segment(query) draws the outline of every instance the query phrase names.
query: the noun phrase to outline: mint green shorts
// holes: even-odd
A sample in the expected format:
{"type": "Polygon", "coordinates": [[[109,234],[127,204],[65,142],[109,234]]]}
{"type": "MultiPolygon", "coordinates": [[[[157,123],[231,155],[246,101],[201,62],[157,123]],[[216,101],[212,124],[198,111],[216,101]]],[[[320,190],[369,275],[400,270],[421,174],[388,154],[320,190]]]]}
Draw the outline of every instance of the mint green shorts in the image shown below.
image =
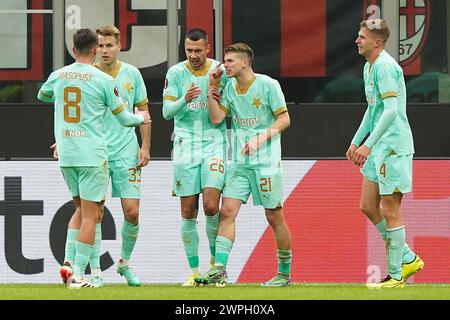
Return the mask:
{"type": "Polygon", "coordinates": [[[183,138],[176,138],[174,142],[173,157],[173,188],[172,195],[181,197],[199,194],[205,188],[213,188],[221,190],[223,189],[227,167],[226,161],[227,149],[227,143],[220,139],[211,141],[207,143],[203,142],[196,145],[189,143],[183,138]]]}
{"type": "Polygon", "coordinates": [[[104,201],[108,183],[108,166],[107,164],[103,166],[93,167],[62,167],[60,168],[66,183],[73,198],[79,196],[82,199],[95,202],[99,202],[104,201]]]}
{"type": "Polygon", "coordinates": [[[246,168],[235,166],[230,166],[227,175],[225,185],[223,192],[223,197],[232,198],[240,200],[245,204],[252,193],[253,199],[253,205],[261,205],[267,209],[274,209],[283,206],[283,196],[282,169],[281,167],[253,168],[246,168]]]}
{"type": "Polygon", "coordinates": [[[361,169],[361,173],[369,180],[379,185],[380,195],[390,195],[396,192],[407,193],[412,191],[412,163],[413,155],[375,155],[369,154],[368,158],[361,169]]]}
{"type": "Polygon", "coordinates": [[[113,160],[109,162],[109,175],[111,179],[112,189],[112,197],[135,199],[140,199],[141,193],[141,169],[136,167],[137,161],[137,156],[132,158],[126,158],[118,160],[113,160]]]}

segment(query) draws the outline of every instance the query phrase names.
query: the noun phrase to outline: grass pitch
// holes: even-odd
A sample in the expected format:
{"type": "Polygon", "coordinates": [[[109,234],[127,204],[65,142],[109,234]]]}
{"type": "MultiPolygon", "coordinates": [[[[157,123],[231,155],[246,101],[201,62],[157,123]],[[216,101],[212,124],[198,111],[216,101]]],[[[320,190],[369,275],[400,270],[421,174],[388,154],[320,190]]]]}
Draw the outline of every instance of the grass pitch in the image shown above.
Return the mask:
{"type": "Polygon", "coordinates": [[[366,288],[364,284],[317,284],[297,283],[288,287],[278,288],[264,288],[257,284],[234,284],[221,288],[211,286],[203,287],[183,287],[179,285],[157,284],[150,284],[135,288],[126,285],[108,284],[101,288],[94,289],[90,288],[69,290],[61,284],[10,284],[0,285],[0,300],[450,300],[450,284],[406,284],[404,289],[392,289],[370,290],[366,288]]]}

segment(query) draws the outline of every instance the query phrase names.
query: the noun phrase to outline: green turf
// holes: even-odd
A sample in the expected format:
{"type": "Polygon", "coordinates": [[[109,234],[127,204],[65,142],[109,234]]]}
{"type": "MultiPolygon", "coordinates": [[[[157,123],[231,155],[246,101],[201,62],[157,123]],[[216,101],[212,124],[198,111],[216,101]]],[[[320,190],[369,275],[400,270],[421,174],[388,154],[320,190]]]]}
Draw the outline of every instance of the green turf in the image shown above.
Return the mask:
{"type": "Polygon", "coordinates": [[[420,299],[431,300],[450,300],[450,284],[434,284],[420,285],[408,284],[402,289],[368,290],[363,284],[293,284],[289,287],[279,288],[263,288],[255,284],[249,284],[229,285],[223,288],[209,287],[182,287],[178,285],[146,285],[136,288],[125,285],[109,285],[96,289],[89,289],[69,290],[61,284],[8,284],[0,286],[0,300],[7,299],[43,300],[54,299],[74,300],[78,299],[121,300],[131,299],[136,300],[142,299],[149,300],[282,300],[331,300],[335,299],[344,300],[391,300],[395,299],[410,300],[420,299]]]}

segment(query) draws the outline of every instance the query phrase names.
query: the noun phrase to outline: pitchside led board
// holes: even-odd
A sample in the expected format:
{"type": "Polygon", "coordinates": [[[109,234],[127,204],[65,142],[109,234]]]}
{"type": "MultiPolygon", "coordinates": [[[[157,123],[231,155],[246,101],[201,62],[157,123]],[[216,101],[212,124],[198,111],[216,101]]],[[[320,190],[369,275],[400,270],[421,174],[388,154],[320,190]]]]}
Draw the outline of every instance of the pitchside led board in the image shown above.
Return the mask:
{"type": "MultiPolygon", "coordinates": [[[[359,210],[359,201],[362,178],[358,169],[345,160],[322,160],[318,161],[283,161],[284,179],[285,215],[293,236],[292,282],[349,282],[362,283],[379,280],[386,275],[385,245],[374,227],[359,210]]],[[[59,283],[59,267],[63,259],[67,223],[73,210],[70,197],[56,161],[0,161],[0,283],[59,283]]],[[[170,161],[153,161],[142,173],[142,193],[139,236],[132,258],[134,268],[145,283],[179,283],[184,281],[189,269],[179,234],[179,199],[171,196],[172,178],[172,166],[170,161]]],[[[425,263],[425,269],[409,280],[414,283],[450,283],[450,160],[414,160],[413,192],[405,194],[402,207],[409,246],[421,256],[425,263]]],[[[236,240],[229,259],[228,272],[231,282],[245,283],[261,282],[271,277],[277,268],[276,251],[272,232],[266,221],[262,207],[254,207],[251,198],[238,215],[236,240]]],[[[103,235],[101,265],[106,283],[122,283],[113,266],[120,253],[120,231],[123,219],[119,198],[112,199],[108,189],[105,218],[102,225],[103,235]]],[[[206,235],[200,231],[200,269],[206,272],[209,262],[209,250],[206,235]]],[[[199,216],[199,230],[204,230],[204,215],[199,216]]]]}

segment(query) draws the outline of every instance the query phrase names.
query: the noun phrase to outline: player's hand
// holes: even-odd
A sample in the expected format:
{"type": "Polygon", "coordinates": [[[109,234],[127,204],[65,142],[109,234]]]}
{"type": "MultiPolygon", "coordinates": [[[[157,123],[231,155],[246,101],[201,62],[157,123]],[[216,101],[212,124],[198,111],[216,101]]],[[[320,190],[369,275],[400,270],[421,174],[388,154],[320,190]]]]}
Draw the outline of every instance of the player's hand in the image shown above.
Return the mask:
{"type": "Polygon", "coordinates": [[[220,79],[223,73],[223,70],[219,67],[223,64],[221,62],[214,70],[210,72],[209,77],[208,86],[211,87],[219,87],[220,81],[220,79]]]}
{"type": "Polygon", "coordinates": [[[192,82],[191,86],[190,86],[185,95],[185,99],[186,103],[189,103],[194,99],[201,95],[202,90],[199,87],[195,86],[194,82],[192,82]]]}
{"type": "Polygon", "coordinates": [[[241,151],[241,154],[244,155],[250,155],[257,151],[262,141],[257,136],[253,138],[248,142],[246,143],[241,151]]]}
{"type": "Polygon", "coordinates": [[[353,163],[357,166],[360,166],[364,164],[367,159],[368,155],[370,154],[371,150],[370,148],[364,145],[363,145],[356,149],[355,154],[353,159],[353,163]]]}
{"type": "Polygon", "coordinates": [[[135,114],[143,116],[144,120],[145,121],[141,124],[147,124],[151,123],[151,120],[150,115],[148,110],[144,110],[140,111],[136,106],[135,108],[135,114]]]}
{"type": "Polygon", "coordinates": [[[150,160],[150,153],[149,149],[144,147],[143,149],[142,146],[139,150],[138,154],[138,158],[137,167],[140,168],[144,167],[148,165],[150,160]]]}
{"type": "Polygon", "coordinates": [[[221,97],[220,90],[215,87],[213,87],[209,89],[208,94],[210,96],[219,103],[220,103],[221,97]]]}
{"type": "Polygon", "coordinates": [[[51,145],[50,148],[51,149],[53,150],[53,158],[55,159],[59,159],[57,148],[57,147],[56,143],[55,143],[51,145]]]}
{"type": "Polygon", "coordinates": [[[351,144],[348,149],[346,153],[347,160],[351,162],[353,165],[353,160],[355,153],[355,152],[358,147],[357,145],[353,144],[351,144]]]}

